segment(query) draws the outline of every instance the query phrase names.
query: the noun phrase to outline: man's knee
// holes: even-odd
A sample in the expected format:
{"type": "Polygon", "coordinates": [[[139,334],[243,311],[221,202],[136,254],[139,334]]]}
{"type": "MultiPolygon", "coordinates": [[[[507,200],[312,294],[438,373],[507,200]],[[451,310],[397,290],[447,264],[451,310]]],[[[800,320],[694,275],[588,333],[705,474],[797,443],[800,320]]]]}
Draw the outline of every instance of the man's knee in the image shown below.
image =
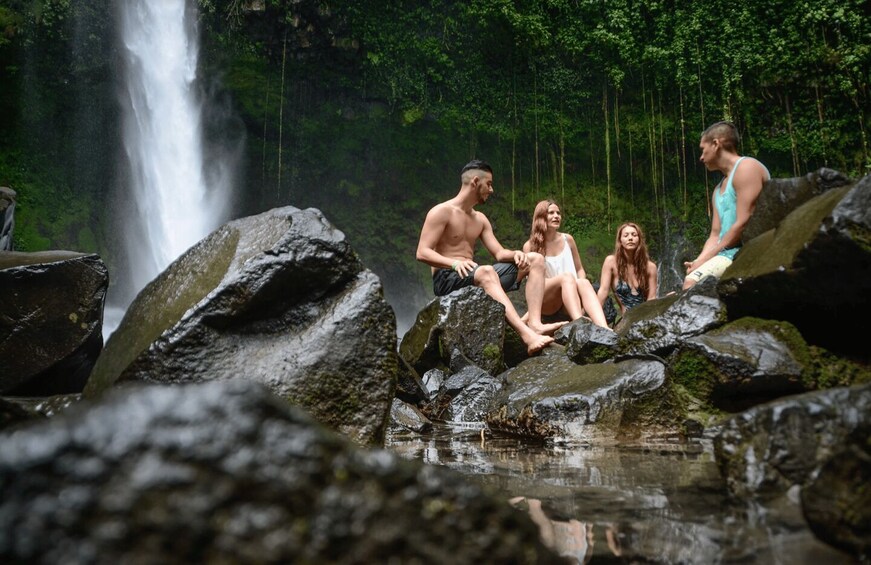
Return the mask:
{"type": "Polygon", "coordinates": [[[481,265],[475,270],[474,281],[477,286],[483,286],[487,284],[499,283],[499,276],[495,269],[490,265],[481,265]]]}
{"type": "Polygon", "coordinates": [[[531,268],[539,268],[544,266],[545,262],[544,256],[542,254],[535,252],[530,252],[526,254],[527,261],[531,268]]]}

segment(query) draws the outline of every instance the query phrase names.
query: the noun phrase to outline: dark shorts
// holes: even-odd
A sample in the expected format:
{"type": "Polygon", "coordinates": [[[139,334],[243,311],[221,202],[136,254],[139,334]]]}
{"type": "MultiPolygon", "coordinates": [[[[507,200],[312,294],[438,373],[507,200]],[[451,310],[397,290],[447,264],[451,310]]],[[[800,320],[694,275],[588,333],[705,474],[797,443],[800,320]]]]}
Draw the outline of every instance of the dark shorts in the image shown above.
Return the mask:
{"type": "MultiPolygon", "coordinates": [[[[445,268],[436,270],[433,276],[433,291],[436,296],[443,296],[460,289],[474,285],[474,271],[463,278],[454,270],[445,268]]],[[[519,288],[520,284],[518,280],[518,268],[516,264],[512,263],[500,263],[493,264],[493,267],[499,277],[503,289],[507,292],[515,290],[519,288]]]]}

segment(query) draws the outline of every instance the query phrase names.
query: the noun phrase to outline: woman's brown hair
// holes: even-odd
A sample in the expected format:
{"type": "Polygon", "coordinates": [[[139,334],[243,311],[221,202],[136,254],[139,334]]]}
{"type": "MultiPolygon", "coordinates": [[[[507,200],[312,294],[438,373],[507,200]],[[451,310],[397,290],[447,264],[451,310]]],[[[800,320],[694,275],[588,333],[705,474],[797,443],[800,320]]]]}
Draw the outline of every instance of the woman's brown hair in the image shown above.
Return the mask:
{"type": "Polygon", "coordinates": [[[632,222],[626,222],[619,227],[616,233],[615,248],[614,253],[617,265],[618,279],[624,281],[629,284],[627,276],[628,268],[630,264],[634,269],[638,281],[639,291],[642,296],[646,296],[649,290],[648,286],[647,267],[649,260],[649,256],[647,247],[642,230],[638,225],[632,222]],[[631,258],[621,243],[621,239],[622,231],[627,227],[632,227],[637,231],[639,239],[639,243],[634,254],[631,258]]]}

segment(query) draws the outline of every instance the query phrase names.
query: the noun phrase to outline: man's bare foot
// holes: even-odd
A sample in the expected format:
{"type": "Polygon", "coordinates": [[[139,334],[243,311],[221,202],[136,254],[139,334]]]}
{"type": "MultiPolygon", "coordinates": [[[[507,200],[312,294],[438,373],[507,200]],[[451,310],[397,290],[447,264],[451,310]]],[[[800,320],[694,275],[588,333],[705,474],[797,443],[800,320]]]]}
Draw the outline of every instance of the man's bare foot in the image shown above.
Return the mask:
{"type": "Polygon", "coordinates": [[[531,356],[539,352],[555,341],[552,337],[532,333],[528,338],[524,337],[522,338],[527,347],[527,353],[531,356]]]}
{"type": "Polygon", "coordinates": [[[564,321],[559,322],[544,324],[539,323],[538,325],[528,324],[528,325],[536,334],[543,335],[551,335],[563,326],[570,322],[564,321]]]}

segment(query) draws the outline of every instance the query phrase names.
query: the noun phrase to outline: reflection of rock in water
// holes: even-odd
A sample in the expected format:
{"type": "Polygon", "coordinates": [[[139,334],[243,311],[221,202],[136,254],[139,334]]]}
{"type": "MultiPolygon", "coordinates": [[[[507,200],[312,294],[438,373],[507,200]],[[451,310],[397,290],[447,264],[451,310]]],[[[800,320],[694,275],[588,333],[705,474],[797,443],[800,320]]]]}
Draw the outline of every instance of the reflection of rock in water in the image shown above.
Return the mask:
{"type": "Polygon", "coordinates": [[[805,525],[795,504],[775,509],[731,506],[708,441],[650,445],[650,449],[582,448],[530,442],[516,438],[496,437],[487,432],[482,443],[479,430],[452,429],[437,422],[429,433],[388,436],[388,448],[406,457],[448,467],[477,477],[478,481],[500,492],[506,500],[518,497],[541,500],[547,518],[568,524],[575,521],[585,526],[588,546],[583,562],[638,562],[699,564],[744,562],[751,563],[807,563],[810,555],[819,563],[849,563],[844,554],[819,542],[805,525]]]}

